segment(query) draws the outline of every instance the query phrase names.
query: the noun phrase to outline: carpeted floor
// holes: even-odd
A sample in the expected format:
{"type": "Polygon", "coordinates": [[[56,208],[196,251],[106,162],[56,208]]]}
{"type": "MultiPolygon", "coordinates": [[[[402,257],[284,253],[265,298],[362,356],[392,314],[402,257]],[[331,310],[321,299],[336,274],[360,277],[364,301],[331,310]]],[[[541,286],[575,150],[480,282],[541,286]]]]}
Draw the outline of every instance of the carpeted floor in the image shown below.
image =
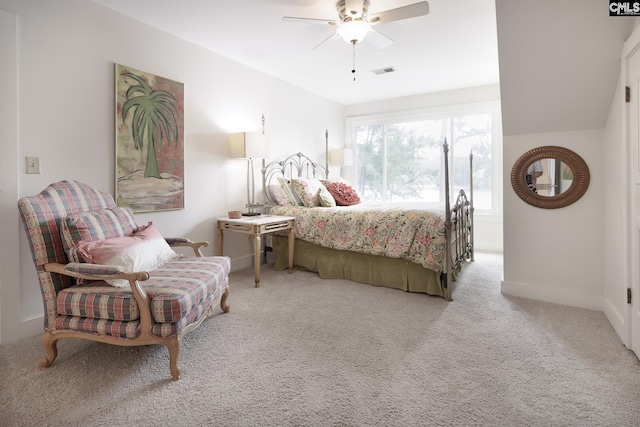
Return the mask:
{"type": "Polygon", "coordinates": [[[505,296],[500,293],[502,261],[499,255],[478,254],[474,263],[468,265],[456,284],[453,301],[345,281],[320,279],[316,274],[299,271],[289,274],[263,266],[261,288],[254,288],[252,269],[232,273],[231,313],[215,315],[183,340],[181,357],[182,379],[171,382],[165,347],[124,348],[77,340],[60,340],[58,358],[48,370],[38,370],[38,361],[43,354],[38,337],[0,347],[0,426],[193,426],[198,425],[257,426],[640,426],[640,363],[633,353],[626,350],[602,313],[505,296]]]}

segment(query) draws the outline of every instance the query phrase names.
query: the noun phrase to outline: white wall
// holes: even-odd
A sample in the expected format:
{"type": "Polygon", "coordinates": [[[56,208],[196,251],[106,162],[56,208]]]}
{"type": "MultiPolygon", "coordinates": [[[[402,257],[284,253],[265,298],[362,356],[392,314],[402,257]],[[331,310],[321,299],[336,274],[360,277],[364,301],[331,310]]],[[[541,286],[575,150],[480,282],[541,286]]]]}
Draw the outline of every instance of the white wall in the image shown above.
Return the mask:
{"type": "Polygon", "coordinates": [[[630,17],[610,17],[607,10],[608,2],[600,0],[496,0],[496,16],[504,131],[506,135],[514,135],[587,129],[604,128],[620,68],[620,50],[625,40],[631,33],[636,18],[630,17]]]}
{"type": "Polygon", "coordinates": [[[503,293],[576,306],[604,310],[616,329],[620,322],[620,294],[626,287],[624,276],[626,267],[619,256],[626,251],[621,225],[626,207],[623,188],[618,185],[623,178],[616,165],[624,164],[620,125],[612,116],[620,113],[615,104],[619,103],[620,57],[624,41],[628,38],[637,19],[628,17],[610,17],[599,0],[540,0],[532,3],[519,0],[496,0],[496,7],[504,139],[504,268],[503,293]],[[572,205],[561,209],[545,210],[527,205],[517,197],[510,184],[510,171],[516,159],[529,149],[545,145],[558,145],[571,149],[583,157],[591,171],[591,184],[584,196],[572,205]],[[605,238],[605,214],[607,225],[605,238]]]}
{"type": "MultiPolygon", "coordinates": [[[[228,210],[242,208],[246,197],[246,162],[229,158],[227,134],[234,131],[259,131],[261,114],[266,116],[266,130],[271,140],[271,157],[275,158],[302,150],[315,160],[324,160],[324,133],[327,128],[336,146],[341,146],[344,132],[344,110],[342,106],[299,89],[267,75],[195,46],[141,23],[85,0],[29,0],[0,0],[0,8],[18,15],[18,64],[19,70],[18,101],[17,188],[9,189],[19,196],[35,194],[52,182],[64,179],[75,179],[112,193],[115,187],[114,112],[114,62],[185,83],[185,209],[136,215],[140,223],[152,220],[165,236],[184,236],[213,243],[204,252],[213,256],[216,247],[215,218],[225,216],[228,210]],[[40,156],[42,174],[26,175],[24,168],[24,156],[40,156]]],[[[7,332],[21,330],[20,337],[41,333],[42,304],[39,287],[24,233],[19,230],[19,241],[5,242],[4,246],[16,248],[20,245],[19,268],[14,266],[12,274],[22,276],[19,283],[2,281],[1,296],[20,293],[19,301],[1,301],[2,307],[20,305],[19,315],[2,312],[2,343],[16,336],[7,332]]],[[[234,270],[251,265],[251,245],[246,236],[230,235],[225,240],[225,253],[231,256],[234,270]]],[[[16,147],[15,139],[8,142],[3,138],[2,151],[16,147]]]]}
{"type": "Polygon", "coordinates": [[[499,84],[488,85],[456,90],[383,100],[379,101],[349,105],[345,107],[345,113],[347,117],[352,117],[395,112],[401,112],[464,104],[500,100],[500,89],[499,84]]]}
{"type": "Polygon", "coordinates": [[[502,293],[574,306],[601,310],[604,278],[603,264],[604,252],[604,189],[603,130],[574,131],[504,136],[504,279],[502,285],[502,293]],[[581,199],[569,206],[561,209],[541,209],[526,204],[513,191],[510,181],[510,172],[516,160],[528,150],[545,145],[561,146],[574,151],[584,159],[589,168],[591,180],[588,189],[581,199]]]}

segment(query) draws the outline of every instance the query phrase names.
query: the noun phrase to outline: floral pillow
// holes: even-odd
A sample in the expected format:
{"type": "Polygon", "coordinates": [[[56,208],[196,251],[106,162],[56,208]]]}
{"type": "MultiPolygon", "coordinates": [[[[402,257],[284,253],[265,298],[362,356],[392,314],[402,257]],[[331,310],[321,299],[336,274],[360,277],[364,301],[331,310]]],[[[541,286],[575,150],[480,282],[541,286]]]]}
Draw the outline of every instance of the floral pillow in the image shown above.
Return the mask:
{"type": "Polygon", "coordinates": [[[277,177],[279,184],[280,182],[281,189],[284,194],[290,205],[298,206],[302,205],[301,201],[298,198],[292,188],[290,181],[281,177],[277,177]]]}
{"type": "Polygon", "coordinates": [[[308,178],[291,179],[291,186],[295,195],[301,200],[303,206],[310,207],[317,207],[321,205],[318,194],[324,187],[320,180],[308,178]]]}
{"type": "Polygon", "coordinates": [[[336,181],[328,183],[326,188],[333,197],[335,201],[338,206],[349,206],[359,204],[361,200],[355,189],[345,183],[336,181]]]}
{"type": "MultiPolygon", "coordinates": [[[[125,272],[152,271],[169,261],[181,256],[173,251],[161,234],[150,223],[146,226],[142,227],[129,236],[111,238],[95,241],[80,241],[78,245],[78,251],[87,263],[115,266],[119,267],[125,272]]],[[[111,285],[117,287],[125,287],[129,285],[129,281],[122,279],[106,280],[111,285]]]]}

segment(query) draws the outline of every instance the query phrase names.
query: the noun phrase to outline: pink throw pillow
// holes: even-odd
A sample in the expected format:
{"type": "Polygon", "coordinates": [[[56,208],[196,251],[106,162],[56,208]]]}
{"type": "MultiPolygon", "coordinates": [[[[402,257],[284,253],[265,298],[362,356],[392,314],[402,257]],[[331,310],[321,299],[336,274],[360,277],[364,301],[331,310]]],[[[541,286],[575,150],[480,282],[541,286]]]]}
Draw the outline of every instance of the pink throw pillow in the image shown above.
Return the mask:
{"type": "MultiPolygon", "coordinates": [[[[119,267],[125,272],[150,271],[179,256],[167,243],[161,234],[150,223],[146,226],[141,227],[129,236],[112,238],[95,241],[79,241],[77,250],[88,263],[114,266],[119,267]]],[[[113,286],[120,287],[128,286],[128,281],[123,279],[116,279],[106,281],[113,286]]]]}
{"type": "Polygon", "coordinates": [[[350,186],[344,183],[340,182],[332,182],[327,185],[328,192],[334,197],[335,201],[338,206],[349,206],[357,204],[361,201],[356,191],[350,186]]]}

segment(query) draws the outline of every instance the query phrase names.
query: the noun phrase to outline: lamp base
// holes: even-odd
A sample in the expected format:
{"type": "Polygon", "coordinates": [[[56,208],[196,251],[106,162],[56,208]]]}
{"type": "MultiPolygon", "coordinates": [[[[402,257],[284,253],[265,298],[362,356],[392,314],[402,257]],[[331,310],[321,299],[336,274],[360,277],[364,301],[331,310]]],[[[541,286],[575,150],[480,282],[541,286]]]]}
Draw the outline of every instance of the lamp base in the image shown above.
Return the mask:
{"type": "Polygon", "coordinates": [[[262,214],[258,212],[257,212],[244,212],[243,211],[242,216],[258,216],[262,214]]]}

